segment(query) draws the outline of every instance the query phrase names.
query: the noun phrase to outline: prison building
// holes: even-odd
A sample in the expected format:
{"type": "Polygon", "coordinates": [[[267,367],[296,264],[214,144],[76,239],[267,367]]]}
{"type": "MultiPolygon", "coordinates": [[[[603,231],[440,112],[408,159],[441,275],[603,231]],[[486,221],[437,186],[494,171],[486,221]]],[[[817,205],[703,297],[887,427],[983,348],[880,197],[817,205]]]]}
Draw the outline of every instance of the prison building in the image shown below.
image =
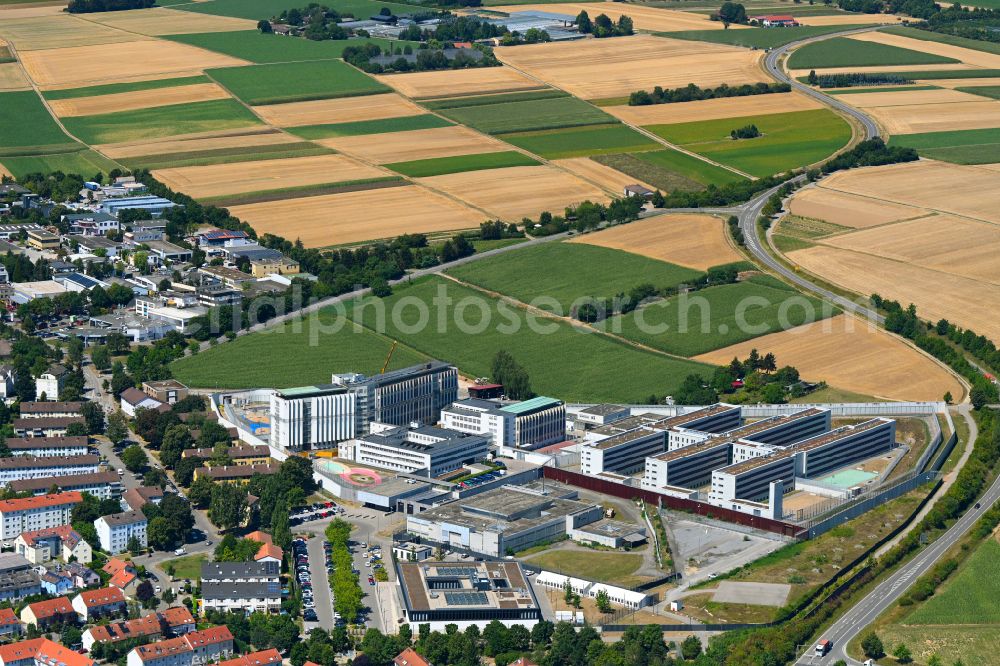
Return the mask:
{"type": "Polygon", "coordinates": [[[770,484],[774,482],[781,482],[786,490],[794,489],[794,479],[796,475],[796,456],[787,450],[779,454],[756,458],[716,470],[711,477],[711,488],[709,492],[709,501],[713,503],[724,503],[738,498],[753,501],[764,499],[769,496],[770,484]]]}
{"type": "Polygon", "coordinates": [[[606,472],[631,473],[642,468],[646,459],[666,450],[666,431],[642,427],[594,442],[587,443],[581,447],[581,458],[580,467],[583,474],[593,476],[606,472]]]}
{"type": "Polygon", "coordinates": [[[819,435],[831,429],[831,415],[828,409],[809,408],[787,415],[768,418],[723,433],[729,437],[775,446],[787,446],[799,441],[819,435]]]}
{"type": "Polygon", "coordinates": [[[824,435],[797,443],[793,448],[794,453],[802,459],[797,474],[808,479],[823,476],[836,470],[863,460],[887,453],[895,446],[895,420],[876,418],[859,424],[838,428],[824,435]]]}
{"type": "Polygon", "coordinates": [[[722,433],[740,427],[742,421],[741,410],[739,406],[719,403],[691,412],[666,419],[652,426],[668,430],[668,448],[673,449],[700,441],[714,434],[722,433]]]}
{"type": "Polygon", "coordinates": [[[667,486],[690,488],[696,488],[710,484],[713,470],[731,464],[733,440],[728,437],[717,436],[703,441],[657,455],[646,459],[644,476],[642,480],[642,487],[648,489],[657,489],[667,486]]]}

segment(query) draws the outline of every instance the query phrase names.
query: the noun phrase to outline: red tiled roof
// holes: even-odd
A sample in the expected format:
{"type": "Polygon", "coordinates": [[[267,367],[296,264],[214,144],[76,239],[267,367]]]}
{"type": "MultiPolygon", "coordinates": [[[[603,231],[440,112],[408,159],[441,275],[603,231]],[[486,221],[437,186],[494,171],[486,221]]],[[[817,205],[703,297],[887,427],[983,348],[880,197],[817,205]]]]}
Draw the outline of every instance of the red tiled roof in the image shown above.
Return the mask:
{"type": "Polygon", "coordinates": [[[282,659],[280,653],[274,648],[252,653],[228,660],[220,662],[218,666],[268,666],[281,663],[282,659]]]}
{"type": "Polygon", "coordinates": [[[134,569],[134,565],[130,562],[116,557],[111,557],[102,569],[106,573],[113,575],[123,570],[130,568],[134,569]]]}
{"type": "Polygon", "coordinates": [[[411,648],[408,647],[394,659],[394,664],[397,666],[430,666],[430,663],[415,651],[411,648]]]}
{"type": "Polygon", "coordinates": [[[187,624],[194,624],[195,621],[189,609],[183,606],[176,606],[163,610],[160,615],[168,627],[175,628],[187,624]]]}
{"type": "Polygon", "coordinates": [[[257,530],[247,534],[244,538],[248,540],[254,541],[258,543],[264,544],[268,544],[272,543],[272,537],[268,533],[257,530]]]}
{"type": "Polygon", "coordinates": [[[91,635],[96,642],[115,642],[142,636],[158,635],[162,630],[159,618],[155,612],[144,617],[128,621],[95,626],[90,629],[91,635]]]}
{"type": "Polygon", "coordinates": [[[87,608],[116,603],[125,603],[125,598],[122,592],[119,588],[112,586],[99,589],[82,591],[79,595],[87,608]]]}
{"type": "Polygon", "coordinates": [[[4,663],[29,659],[68,666],[95,666],[96,662],[74,651],[46,638],[37,638],[0,646],[0,659],[4,663]]]}
{"type": "Polygon", "coordinates": [[[130,584],[137,578],[138,575],[128,570],[121,570],[109,579],[109,585],[119,589],[123,589],[130,584]]]}
{"type": "Polygon", "coordinates": [[[233,640],[233,636],[228,628],[224,625],[220,625],[200,631],[191,632],[183,637],[192,648],[207,645],[233,640]]]}
{"type": "Polygon", "coordinates": [[[82,502],[82,496],[80,492],[75,491],[63,492],[65,493],[50,494],[33,497],[0,501],[0,513],[57,506],[65,504],[82,502]]]}
{"type": "Polygon", "coordinates": [[[283,557],[283,552],[281,548],[273,544],[267,543],[263,543],[254,557],[255,562],[267,557],[275,558],[280,562],[283,557]]]}
{"type": "Polygon", "coordinates": [[[794,17],[790,15],[764,15],[752,17],[757,20],[782,21],[795,21],[794,17]]]}
{"type": "Polygon", "coordinates": [[[181,637],[154,642],[155,643],[138,646],[134,650],[141,661],[146,661],[189,652],[191,649],[184,637],[181,637]]]}
{"type": "Polygon", "coordinates": [[[15,624],[20,624],[20,620],[11,608],[2,608],[0,611],[0,626],[7,626],[15,624]]]}
{"type": "Polygon", "coordinates": [[[53,599],[32,603],[28,605],[36,619],[46,619],[59,615],[76,614],[69,599],[64,596],[53,599]]]}
{"type": "Polygon", "coordinates": [[[57,537],[63,540],[68,539],[71,535],[75,533],[71,525],[63,525],[61,526],[21,533],[21,537],[27,545],[31,546],[38,540],[53,537],[57,537]]]}

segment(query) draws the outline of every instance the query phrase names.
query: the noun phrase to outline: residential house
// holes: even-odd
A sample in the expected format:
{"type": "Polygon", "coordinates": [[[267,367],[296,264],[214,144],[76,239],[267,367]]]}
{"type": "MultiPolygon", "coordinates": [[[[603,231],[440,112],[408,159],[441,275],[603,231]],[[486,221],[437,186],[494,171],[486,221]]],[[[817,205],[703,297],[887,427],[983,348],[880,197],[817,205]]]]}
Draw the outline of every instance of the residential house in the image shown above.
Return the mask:
{"type": "Polygon", "coordinates": [[[87,425],[83,416],[69,416],[63,417],[17,418],[12,420],[12,427],[17,437],[63,437],[67,436],[69,425],[76,423],[87,425]]]}
{"type": "Polygon", "coordinates": [[[7,638],[20,635],[23,631],[23,626],[20,620],[11,608],[0,608],[0,638],[7,638]]]}
{"type": "Polygon", "coordinates": [[[253,239],[244,231],[236,230],[212,229],[207,231],[201,232],[188,239],[202,248],[232,247],[255,244],[253,239]]]}
{"type": "Polygon", "coordinates": [[[127,666],[200,666],[229,657],[233,653],[234,639],[229,629],[223,625],[199,631],[191,632],[182,636],[136,647],[127,656],[127,666]]]}
{"type": "Polygon", "coordinates": [[[239,465],[204,467],[199,468],[194,471],[194,480],[204,477],[211,479],[218,483],[245,484],[255,475],[269,475],[278,473],[281,465],[275,462],[267,464],[239,465]]]}
{"type": "MultiPolygon", "coordinates": [[[[113,471],[76,474],[54,477],[41,477],[12,481],[7,484],[10,490],[17,493],[29,492],[35,495],[45,495],[53,486],[62,492],[69,491],[87,492],[102,500],[120,497],[122,493],[122,485],[121,478],[113,471]]],[[[45,441],[44,437],[25,441],[45,441]]]]}
{"type": "Polygon", "coordinates": [[[89,451],[88,438],[84,436],[71,436],[67,437],[43,437],[7,438],[5,443],[13,456],[30,456],[46,458],[61,458],[65,457],[87,455],[89,451]]]}
{"type": "MultiPolygon", "coordinates": [[[[271,459],[269,446],[264,445],[241,445],[229,447],[226,452],[227,456],[235,466],[256,465],[266,465],[275,461],[271,459]]],[[[214,450],[210,448],[193,448],[182,451],[182,458],[189,458],[194,457],[209,460],[214,457],[214,450]]]]}
{"type": "Polygon", "coordinates": [[[24,418],[63,417],[77,416],[81,415],[81,411],[84,403],[79,401],[31,401],[20,403],[20,415],[24,418]]]}
{"type": "Polygon", "coordinates": [[[4,666],[96,666],[96,662],[67,647],[46,638],[36,638],[0,646],[0,663],[4,666]]]}
{"type": "Polygon", "coordinates": [[[119,397],[122,411],[130,417],[134,417],[139,409],[154,409],[158,410],[164,407],[165,404],[156,399],[151,397],[142,391],[134,387],[130,387],[121,393],[119,397]]]}
{"type": "Polygon", "coordinates": [[[143,549],[147,547],[147,530],[148,522],[144,514],[139,511],[127,511],[98,518],[94,523],[102,550],[113,554],[117,554],[128,550],[129,544],[134,538],[138,543],[139,547],[143,549]]]}
{"type": "Polygon", "coordinates": [[[93,474],[98,472],[100,464],[98,455],[86,455],[61,458],[42,458],[31,456],[23,456],[0,458],[0,484],[10,484],[21,480],[42,478],[48,481],[48,487],[59,484],[60,478],[74,475],[93,474]]]}
{"type": "Polygon", "coordinates": [[[407,647],[406,649],[394,658],[393,663],[396,666],[433,666],[432,664],[416,652],[413,648],[407,647]]]}
{"type": "Polygon", "coordinates": [[[72,600],[72,604],[82,622],[91,623],[98,619],[123,614],[127,608],[126,599],[121,590],[113,586],[109,587],[82,591],[72,600]]]}
{"type": "Polygon", "coordinates": [[[66,595],[74,589],[73,583],[71,578],[60,573],[51,571],[47,571],[39,576],[41,588],[44,593],[54,596],[61,596],[66,595]]]}
{"type": "Polygon", "coordinates": [[[89,543],[68,524],[21,533],[15,541],[15,552],[23,556],[30,562],[34,564],[43,564],[54,559],[60,559],[66,563],[72,559],[81,563],[86,564],[92,561],[92,549],[89,543]]]}
{"type": "Polygon", "coordinates": [[[242,612],[278,612],[281,605],[280,564],[275,562],[263,561],[259,562],[225,562],[203,563],[201,571],[202,609],[206,612],[210,610],[242,612]]]}
{"type": "Polygon", "coordinates": [[[179,606],[169,608],[161,612],[153,612],[141,618],[91,627],[83,633],[82,643],[84,648],[88,650],[96,643],[112,643],[141,638],[151,643],[162,639],[180,636],[194,631],[195,621],[187,607],[179,606]]]}
{"type": "MultiPolygon", "coordinates": [[[[35,383],[37,400],[57,400],[64,387],[69,374],[68,368],[60,364],[51,364],[47,369],[36,378],[35,383]]],[[[66,290],[60,287],[61,292],[66,290]]]]}
{"type": "Polygon", "coordinates": [[[168,380],[145,381],[142,386],[142,390],[150,397],[162,403],[172,405],[188,397],[189,393],[188,387],[174,379],[167,379],[168,380]]]}
{"type": "Polygon", "coordinates": [[[275,648],[264,650],[251,653],[220,662],[218,666],[281,666],[282,662],[282,658],[279,652],[275,648]]]}
{"type": "Polygon", "coordinates": [[[131,562],[125,561],[115,557],[112,557],[101,570],[110,575],[108,585],[119,588],[128,598],[133,598],[140,581],[138,577],[137,570],[131,562]]]}
{"type": "Polygon", "coordinates": [[[99,585],[101,581],[100,576],[95,572],[89,568],[78,562],[70,562],[63,567],[63,571],[72,578],[75,588],[79,589],[83,589],[94,586],[99,585]]]}
{"type": "Polygon", "coordinates": [[[127,490],[122,496],[123,510],[126,506],[129,510],[136,511],[141,511],[143,506],[148,503],[152,503],[158,505],[164,497],[164,493],[160,488],[156,487],[139,486],[139,487],[127,490]]]}
{"type": "Polygon", "coordinates": [[[14,539],[25,532],[30,532],[69,524],[73,507],[83,501],[80,492],[66,492],[34,497],[0,501],[0,539],[14,539]]]}
{"type": "Polygon", "coordinates": [[[77,624],[78,616],[70,600],[66,596],[56,598],[29,604],[21,611],[20,618],[25,625],[35,625],[40,631],[46,631],[54,626],[64,624],[77,624]]]}

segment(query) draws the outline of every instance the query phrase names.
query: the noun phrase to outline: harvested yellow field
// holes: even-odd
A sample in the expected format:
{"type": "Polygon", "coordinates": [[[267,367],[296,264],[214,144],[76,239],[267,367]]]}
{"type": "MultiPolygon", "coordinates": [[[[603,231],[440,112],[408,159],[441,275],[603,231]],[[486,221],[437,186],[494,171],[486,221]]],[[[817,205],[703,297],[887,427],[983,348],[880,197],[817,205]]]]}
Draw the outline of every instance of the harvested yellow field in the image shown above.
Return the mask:
{"type": "Polygon", "coordinates": [[[163,35],[251,30],[256,29],[256,21],[245,19],[182,11],[158,7],[146,9],[94,13],[83,16],[86,20],[110,27],[138,34],[153,36],[163,35]]]}
{"type": "Polygon", "coordinates": [[[973,79],[950,79],[918,80],[914,82],[921,85],[933,85],[945,88],[963,88],[973,86],[1000,86],[1000,77],[985,77],[973,79]]]}
{"type": "MultiPolygon", "coordinates": [[[[592,20],[602,13],[607,15],[611,20],[617,22],[620,16],[624,14],[632,18],[635,29],[659,32],[698,30],[724,29],[723,23],[716,21],[711,21],[708,16],[673,10],[645,6],[631,3],[627,4],[612,2],[596,2],[592,3],[567,3],[512,5],[495,8],[506,13],[529,11],[539,11],[569,15],[574,18],[582,11],[586,11],[592,20]]],[[[730,29],[747,27],[733,24],[730,29]]]]}
{"type": "Polygon", "coordinates": [[[525,217],[537,217],[542,211],[561,211],[567,206],[587,201],[607,203],[611,198],[598,188],[566,172],[547,166],[525,166],[450,174],[418,179],[423,183],[486,211],[499,218],[509,221],[519,221],[525,217]]]}
{"type": "Polygon", "coordinates": [[[159,169],[152,172],[155,177],[173,190],[182,192],[197,199],[225,196],[234,194],[354,181],[388,176],[392,174],[372,166],[366,165],[344,155],[331,154],[325,155],[224,164],[159,169]]]}
{"type": "Polygon", "coordinates": [[[350,122],[391,118],[416,115],[426,113],[423,109],[394,93],[383,94],[260,106],[252,109],[269,124],[281,127],[289,127],[350,122]]]}
{"type": "Polygon", "coordinates": [[[178,104],[230,98],[229,94],[215,83],[206,83],[186,86],[169,87],[160,89],[128,92],[97,96],[54,100],[49,103],[56,116],[63,117],[92,115],[178,104]]]}
{"type": "Polygon", "coordinates": [[[668,89],[692,83],[704,87],[769,80],[758,65],[763,53],[736,47],[642,35],[609,39],[594,39],[499,48],[495,52],[502,61],[532,76],[586,99],[598,99],[626,95],[638,89],[651,90],[656,84],[668,89]]]}
{"type": "Polygon", "coordinates": [[[937,90],[905,90],[867,93],[851,93],[839,95],[838,99],[853,106],[860,108],[891,107],[896,106],[950,104],[966,102],[984,102],[986,98],[979,96],[950,89],[941,89],[937,90]]]}
{"type": "Polygon", "coordinates": [[[5,64],[0,64],[0,91],[13,91],[30,89],[30,83],[24,75],[19,63],[7,63],[5,64]]]}
{"type": "Polygon", "coordinates": [[[78,87],[116,82],[129,82],[199,75],[207,68],[245,65],[245,61],[182,44],[160,40],[149,40],[24,52],[19,55],[29,76],[42,88],[51,89],[78,87]]]}
{"type": "Polygon", "coordinates": [[[1000,224],[1000,210],[997,206],[997,193],[1000,189],[1000,172],[981,168],[922,159],[911,163],[854,169],[834,174],[823,181],[824,188],[965,216],[1000,224]]]}
{"type": "MultiPolygon", "coordinates": [[[[19,52],[35,50],[54,49],[135,41],[148,38],[107,27],[66,14],[39,16],[31,18],[8,18],[5,13],[0,13],[0,37],[13,44],[19,52]]],[[[127,68],[128,60],[112,60],[100,64],[107,68],[117,67],[127,68]]]]}
{"type": "Polygon", "coordinates": [[[812,16],[799,16],[795,19],[803,25],[810,26],[849,25],[874,24],[892,24],[901,22],[902,18],[897,16],[881,14],[867,14],[846,13],[839,14],[812,16]]]}
{"type": "Polygon", "coordinates": [[[793,93],[780,93],[741,97],[712,99],[678,103],[638,106],[618,106],[606,107],[602,109],[625,122],[637,125],[671,124],[756,115],[773,114],[822,108],[820,103],[804,95],[793,93]]]}
{"type": "Polygon", "coordinates": [[[806,381],[825,381],[830,385],[840,389],[891,400],[937,401],[948,391],[957,399],[965,394],[963,386],[948,372],[932,359],[882,330],[847,315],[839,316],[761,337],[699,356],[695,359],[717,365],[724,365],[736,357],[745,358],[753,347],[764,353],[773,353],[781,366],[790,365],[796,367],[806,381]]]}
{"type": "Polygon", "coordinates": [[[1000,127],[1000,102],[972,96],[984,101],[961,102],[927,105],[919,104],[870,108],[868,112],[885,128],[890,135],[923,133],[956,130],[983,129],[1000,127]]]}
{"type": "Polygon", "coordinates": [[[975,220],[944,214],[936,214],[917,219],[830,237],[819,242],[826,245],[856,252],[876,255],[891,260],[912,263],[926,268],[1000,285],[1000,226],[975,220]]]}
{"type": "MultiPolygon", "coordinates": [[[[942,63],[915,66],[909,65],[872,66],[860,67],[835,67],[822,69],[822,74],[865,73],[885,72],[889,73],[898,72],[912,72],[916,66],[921,71],[946,71],[980,69],[964,63],[942,63]]],[[[789,74],[794,77],[808,76],[810,70],[806,69],[789,69],[789,74]]],[[[937,84],[934,80],[931,84],[937,84]]]]}
{"type": "Polygon", "coordinates": [[[929,214],[924,209],[831,190],[820,187],[810,187],[797,192],[790,202],[790,212],[797,216],[822,220],[842,226],[854,228],[865,228],[929,214]]]}
{"type": "Polygon", "coordinates": [[[379,135],[376,141],[370,135],[341,137],[315,141],[317,143],[374,162],[382,164],[416,160],[510,150],[510,146],[490,137],[480,134],[462,126],[452,126],[440,128],[388,133],[379,135]]]}
{"type": "Polygon", "coordinates": [[[456,70],[433,71],[375,76],[378,80],[410,98],[430,98],[460,96],[535,89],[544,87],[542,83],[533,80],[507,67],[491,67],[456,70]]]}
{"type": "Polygon", "coordinates": [[[995,315],[1000,305],[1000,286],[974,279],[924,267],[915,263],[897,261],[876,256],[822,245],[788,253],[788,258],[802,268],[840,286],[863,295],[878,293],[884,297],[916,305],[922,320],[935,321],[942,317],[994,340],[1000,337],[1000,322],[995,315]]]}
{"type": "Polygon", "coordinates": [[[62,15],[65,8],[65,3],[59,2],[49,4],[44,4],[28,3],[0,6],[0,21],[12,20],[22,18],[31,18],[47,16],[62,15]]]}
{"type": "Polygon", "coordinates": [[[948,44],[912,38],[900,35],[875,31],[852,36],[851,39],[867,42],[873,42],[956,59],[963,63],[983,68],[1000,68],[1000,54],[996,54],[978,50],[965,48],[948,44]]]}
{"type": "Polygon", "coordinates": [[[301,240],[307,247],[319,247],[394,237],[407,233],[429,233],[478,227],[484,215],[450,199],[417,186],[405,186],[318,196],[230,207],[231,214],[250,223],[259,234],[270,233],[301,240]]]}
{"type": "Polygon", "coordinates": [[[114,159],[123,159],[146,156],[217,150],[254,146],[260,146],[296,143],[301,141],[297,138],[268,128],[263,130],[249,131],[242,129],[237,129],[220,132],[176,136],[158,140],[146,140],[112,144],[106,144],[95,146],[99,151],[114,159]]]}
{"type": "Polygon", "coordinates": [[[619,196],[623,195],[625,186],[639,184],[652,190],[657,189],[647,183],[637,180],[633,177],[605,165],[599,163],[587,157],[580,157],[555,160],[552,164],[556,165],[584,179],[597,184],[619,196]]]}
{"type": "Polygon", "coordinates": [[[737,261],[743,258],[727,242],[723,219],[703,214],[672,214],[653,217],[578,237],[570,241],[621,250],[644,256],[705,271],[710,267],[737,261]]]}
{"type": "Polygon", "coordinates": [[[0,177],[5,176],[13,178],[13,173],[9,171],[6,167],[5,168],[1,162],[0,165],[0,177]]]}

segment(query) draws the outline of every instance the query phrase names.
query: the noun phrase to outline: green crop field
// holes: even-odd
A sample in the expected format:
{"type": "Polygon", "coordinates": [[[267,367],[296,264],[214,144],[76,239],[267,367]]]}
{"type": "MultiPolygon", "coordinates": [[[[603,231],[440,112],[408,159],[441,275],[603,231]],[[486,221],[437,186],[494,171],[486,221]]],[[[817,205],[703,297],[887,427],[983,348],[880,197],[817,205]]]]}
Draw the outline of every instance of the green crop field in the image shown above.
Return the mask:
{"type": "Polygon", "coordinates": [[[960,61],[950,58],[873,42],[867,42],[841,37],[837,37],[808,44],[796,50],[789,56],[788,65],[789,69],[814,69],[859,66],[888,66],[955,63],[960,61]]]}
{"type": "MultiPolygon", "coordinates": [[[[189,2],[178,4],[175,8],[194,12],[259,20],[275,16],[285,10],[304,7],[302,0],[210,0],[203,2],[189,2]]],[[[409,5],[365,0],[339,0],[328,4],[343,15],[351,14],[359,19],[365,19],[374,14],[378,14],[382,7],[388,7],[395,13],[413,13],[413,7],[409,5]]]]}
{"type": "MultiPolygon", "coordinates": [[[[843,25],[833,25],[829,26],[802,26],[776,29],[772,28],[760,28],[741,30],[703,30],[655,33],[659,36],[696,41],[701,41],[747,47],[766,48],[773,48],[787,44],[791,42],[815,36],[844,31],[859,26],[843,25]]],[[[788,13],[783,7],[781,14],[788,13]]]]}
{"type": "Polygon", "coordinates": [[[351,317],[374,330],[384,329],[385,335],[427,355],[453,363],[467,376],[490,376],[492,360],[498,350],[508,350],[529,373],[533,390],[540,394],[557,395],[564,400],[586,402],[621,401],[627,403],[642,402],[652,393],[665,396],[675,391],[686,376],[693,373],[706,376],[712,371],[710,366],[642,350],[588,329],[574,327],[564,321],[530,314],[516,306],[439,277],[429,277],[393,289],[396,293],[385,299],[368,298],[354,307],[351,317]]]}
{"type": "Polygon", "coordinates": [[[890,144],[916,148],[923,156],[959,164],[983,164],[996,162],[1000,153],[1000,129],[963,130],[894,136],[890,140],[890,144]]]}
{"type": "MultiPolygon", "coordinates": [[[[1000,69],[964,69],[960,70],[917,70],[897,72],[897,71],[878,73],[872,73],[873,75],[882,74],[890,74],[904,79],[915,80],[956,79],[964,79],[993,78],[1000,77],[1000,69]]],[[[798,82],[808,83],[808,76],[797,77],[798,82]]],[[[886,90],[893,90],[897,87],[886,86],[886,90]]]]}
{"type": "Polygon", "coordinates": [[[965,625],[1000,624],[1000,606],[996,602],[1000,592],[1000,543],[991,538],[983,542],[968,558],[959,570],[931,597],[919,606],[905,618],[905,624],[939,625],[965,625]]]}
{"type": "Polygon", "coordinates": [[[413,43],[387,39],[343,40],[329,40],[319,41],[300,38],[291,38],[273,34],[265,35],[256,30],[215,33],[204,33],[169,35],[164,38],[258,63],[273,63],[341,58],[344,49],[349,46],[359,46],[365,43],[374,43],[384,48],[391,45],[401,47],[413,43]]]}
{"type": "Polygon", "coordinates": [[[66,135],[56,123],[34,91],[0,92],[0,155],[41,154],[72,151],[80,148],[79,144],[66,135]]]}
{"type": "Polygon", "coordinates": [[[667,149],[660,151],[639,153],[634,156],[641,161],[666,170],[678,173],[705,186],[714,184],[718,185],[745,180],[742,176],[726,169],[719,167],[687,154],[673,149],[667,149]]]}
{"type": "Polygon", "coordinates": [[[698,271],[619,250],[578,243],[543,243],[447,270],[448,274],[458,279],[530,304],[536,299],[545,299],[537,305],[551,311],[554,305],[558,304],[558,314],[568,315],[575,300],[586,298],[609,298],[644,283],[652,284],[657,288],[670,287],[697,279],[703,274],[698,271]]]}
{"type": "Polygon", "coordinates": [[[91,145],[165,137],[182,134],[247,127],[261,124],[256,116],[236,100],[225,99],[166,106],[105,114],[64,118],[63,123],[72,134],[91,145]]]}
{"type": "Polygon", "coordinates": [[[610,124],[562,129],[506,134],[502,136],[505,141],[546,158],[552,159],[653,150],[659,149],[664,146],[622,124],[610,124]]]}
{"type": "Polygon", "coordinates": [[[199,75],[194,76],[124,83],[100,85],[77,88],[43,91],[43,95],[46,100],[57,100],[86,97],[156,89],[198,84],[211,82],[207,76],[199,75]]]}
{"type": "Polygon", "coordinates": [[[74,173],[88,179],[99,171],[106,174],[112,170],[121,166],[93,150],[85,149],[70,152],[51,154],[27,155],[8,157],[0,154],[0,163],[13,174],[17,179],[31,173],[50,173],[58,171],[69,174],[74,173]]]}
{"type": "Polygon", "coordinates": [[[568,93],[554,88],[534,91],[505,93],[468,97],[458,97],[421,101],[421,105],[431,110],[440,110],[453,108],[489,105],[505,103],[570,97],[568,93]]]}
{"type": "Polygon", "coordinates": [[[387,92],[389,88],[355,68],[339,60],[287,63],[212,69],[205,72],[247,104],[257,105],[363,95],[387,92]]]}
{"type": "Polygon", "coordinates": [[[845,121],[828,109],[814,110],[666,125],[654,125],[646,128],[667,140],[721,163],[729,165],[755,176],[761,177],[818,162],[829,156],[845,145],[851,139],[851,128],[845,121]],[[751,124],[756,125],[763,136],[751,139],[734,140],[729,137],[730,131],[751,124]]]}
{"type": "Polygon", "coordinates": [[[255,146],[246,146],[213,150],[193,151],[164,154],[158,154],[122,159],[121,162],[130,168],[160,169],[253,161],[264,159],[280,159],[296,157],[303,157],[334,153],[337,151],[309,142],[302,142],[255,146]]]}
{"type": "MultiPolygon", "coordinates": [[[[896,26],[884,29],[883,32],[900,35],[911,38],[942,43],[996,54],[1000,54],[1000,43],[961,37],[925,30],[903,26],[896,26]]],[[[991,7],[1000,10],[1000,0],[996,0],[991,6],[979,1],[973,2],[972,5],[982,7],[991,7]]]]}
{"type": "MultiPolygon", "coordinates": [[[[328,383],[333,372],[360,372],[366,374],[377,374],[383,365],[392,345],[392,340],[363,329],[355,331],[353,325],[337,319],[330,309],[318,315],[308,317],[297,331],[291,323],[264,333],[255,333],[176,361],[171,366],[174,376],[184,383],[194,387],[211,388],[269,387],[285,388],[313,383],[328,383]],[[281,358],[281,363],[260,363],[264,358],[281,358]]],[[[403,345],[396,348],[389,367],[396,369],[421,362],[426,358],[403,345]]]]}
{"type": "Polygon", "coordinates": [[[432,114],[417,115],[385,119],[305,126],[287,128],[287,132],[306,139],[317,139],[387,133],[437,128],[451,126],[450,122],[432,114]]]}
{"type": "Polygon", "coordinates": [[[522,166],[534,166],[540,163],[534,159],[517,151],[504,151],[500,152],[465,155],[417,160],[383,165],[387,168],[407,176],[417,178],[463,172],[522,166]]]}
{"type": "Polygon", "coordinates": [[[645,161],[633,154],[594,155],[591,159],[599,163],[617,170],[638,180],[646,183],[662,192],[685,191],[698,191],[704,187],[701,183],[677,172],[645,161]]]}
{"type": "Polygon", "coordinates": [[[963,87],[955,88],[960,91],[994,99],[1000,99],[1000,86],[974,86],[970,87],[963,87]]]}
{"type": "Polygon", "coordinates": [[[603,327],[607,330],[620,331],[622,336],[652,347],[683,356],[693,356],[774,332],[787,329],[823,318],[821,301],[802,295],[777,280],[762,276],[740,283],[711,287],[687,294],[678,295],[604,322],[603,327]]]}
{"type": "Polygon", "coordinates": [[[492,134],[528,131],[613,123],[617,122],[612,116],[581,100],[571,97],[558,98],[450,108],[439,111],[445,116],[475,129],[492,134]]]}

